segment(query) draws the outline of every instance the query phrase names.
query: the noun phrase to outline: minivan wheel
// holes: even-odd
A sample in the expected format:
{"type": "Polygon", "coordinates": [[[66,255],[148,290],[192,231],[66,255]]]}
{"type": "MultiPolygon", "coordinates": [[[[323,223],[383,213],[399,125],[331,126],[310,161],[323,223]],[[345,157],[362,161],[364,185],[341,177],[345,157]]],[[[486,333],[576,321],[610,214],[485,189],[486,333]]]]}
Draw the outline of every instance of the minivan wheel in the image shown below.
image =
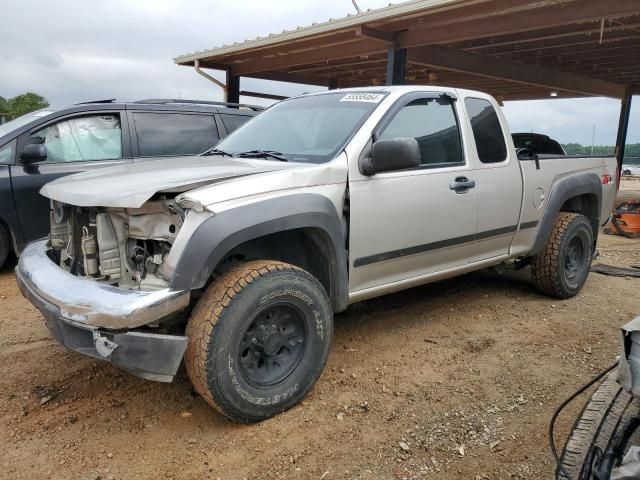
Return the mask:
{"type": "Polygon", "coordinates": [[[593,231],[590,221],[583,215],[574,213],[560,212],[557,218],[544,251],[532,258],[531,270],[534,283],[540,292],[559,298],[569,298],[577,295],[586,281],[592,261],[593,245],[593,231]]]}
{"type": "Polygon", "coordinates": [[[297,267],[279,261],[259,260],[237,265],[215,280],[200,299],[187,325],[188,344],[185,359],[187,372],[195,388],[209,404],[231,420],[246,423],[263,420],[294,406],[306,395],[322,372],[327,359],[333,333],[333,314],[330,302],[322,285],[309,273],[297,267]]]}
{"type": "Polygon", "coordinates": [[[0,269],[3,267],[11,250],[11,244],[10,240],[9,235],[5,227],[0,223],[0,269]]]}

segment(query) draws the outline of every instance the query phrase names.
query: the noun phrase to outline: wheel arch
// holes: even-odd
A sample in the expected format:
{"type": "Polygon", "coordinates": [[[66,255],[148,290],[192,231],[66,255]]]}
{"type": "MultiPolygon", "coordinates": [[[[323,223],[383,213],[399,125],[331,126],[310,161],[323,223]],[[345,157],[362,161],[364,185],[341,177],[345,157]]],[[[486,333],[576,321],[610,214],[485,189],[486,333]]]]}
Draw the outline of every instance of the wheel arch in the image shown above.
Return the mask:
{"type": "Polygon", "coordinates": [[[180,290],[203,288],[215,272],[222,270],[234,260],[254,260],[266,255],[271,260],[280,260],[300,267],[317,277],[324,286],[336,312],[346,309],[348,298],[347,262],[344,231],[341,220],[333,203],[326,197],[316,194],[299,194],[270,199],[217,213],[200,224],[186,244],[177,264],[169,287],[180,290]]]}
{"type": "Polygon", "coordinates": [[[11,228],[10,223],[4,218],[0,215],[0,229],[4,230],[4,232],[8,235],[10,244],[10,249],[9,253],[14,253],[18,254],[21,249],[17,238],[13,228],[11,228]]]}
{"type": "Polygon", "coordinates": [[[536,235],[533,247],[530,252],[531,257],[537,254],[543,250],[550,237],[558,213],[564,212],[578,213],[587,216],[593,228],[594,246],[598,235],[602,196],[602,186],[600,178],[595,173],[583,173],[561,178],[552,187],[546,207],[536,235]]]}

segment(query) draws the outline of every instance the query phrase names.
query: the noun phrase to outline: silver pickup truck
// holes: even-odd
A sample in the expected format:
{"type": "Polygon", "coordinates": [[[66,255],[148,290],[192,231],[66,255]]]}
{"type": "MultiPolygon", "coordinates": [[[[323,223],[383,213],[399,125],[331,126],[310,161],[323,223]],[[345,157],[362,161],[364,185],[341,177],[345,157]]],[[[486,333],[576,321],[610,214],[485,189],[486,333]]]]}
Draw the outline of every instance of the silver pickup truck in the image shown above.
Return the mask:
{"type": "Polygon", "coordinates": [[[148,380],[171,381],[184,357],[189,378],[207,402],[231,419],[243,422],[259,421],[293,406],[308,392],[323,370],[331,345],[334,314],[359,301],[491,266],[530,267],[534,285],[545,294],[564,299],[576,295],[586,281],[600,226],[608,220],[616,192],[616,163],[614,157],[542,157],[526,151],[516,152],[504,117],[496,101],[486,94],[452,88],[411,86],[336,90],[294,98],[278,103],[246,124],[203,156],[114,167],[55,180],[40,191],[52,201],[50,238],[30,244],[21,255],[16,274],[23,294],[41,311],[53,336],[69,348],[113,363],[148,380]]]}

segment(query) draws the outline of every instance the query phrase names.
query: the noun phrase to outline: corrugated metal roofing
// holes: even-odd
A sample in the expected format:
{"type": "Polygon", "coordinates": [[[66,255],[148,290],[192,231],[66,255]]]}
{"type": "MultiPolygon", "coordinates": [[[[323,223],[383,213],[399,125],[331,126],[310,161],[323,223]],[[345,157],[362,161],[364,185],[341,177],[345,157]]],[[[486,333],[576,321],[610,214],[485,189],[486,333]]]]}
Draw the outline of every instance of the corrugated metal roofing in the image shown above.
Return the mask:
{"type": "Polygon", "coordinates": [[[386,7],[375,9],[368,9],[361,13],[349,14],[344,17],[336,19],[331,18],[326,21],[317,23],[304,27],[299,26],[294,30],[283,30],[279,33],[272,33],[265,37],[258,37],[213,48],[185,54],[174,58],[174,62],[180,64],[215,55],[225,55],[251,49],[309,37],[360,25],[392,18],[410,13],[415,13],[450,4],[460,3],[465,0],[414,0],[398,4],[391,3],[386,7]]]}
{"type": "Polygon", "coordinates": [[[640,0],[413,0],[267,36],[180,56],[173,61],[188,67],[198,61],[201,67],[226,70],[232,75],[340,87],[379,85],[385,82],[387,53],[390,48],[406,48],[408,61],[405,78],[407,83],[440,84],[485,91],[503,99],[548,98],[551,91],[559,92],[558,97],[597,95],[621,98],[640,84],[640,0]]]}

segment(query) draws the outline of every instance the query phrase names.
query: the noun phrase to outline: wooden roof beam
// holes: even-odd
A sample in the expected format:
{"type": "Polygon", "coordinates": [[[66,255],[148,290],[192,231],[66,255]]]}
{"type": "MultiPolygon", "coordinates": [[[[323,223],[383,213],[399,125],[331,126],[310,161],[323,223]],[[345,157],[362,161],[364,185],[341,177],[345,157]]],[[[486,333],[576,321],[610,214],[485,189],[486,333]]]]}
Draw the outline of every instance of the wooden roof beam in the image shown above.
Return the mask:
{"type": "Polygon", "coordinates": [[[267,71],[251,75],[247,75],[247,77],[276,81],[319,86],[329,87],[331,82],[331,78],[318,76],[289,73],[279,72],[271,72],[267,71]]]}
{"type": "Polygon", "coordinates": [[[474,20],[464,21],[451,25],[439,26],[415,30],[400,33],[398,39],[398,47],[406,47],[444,43],[451,43],[523,32],[532,31],[575,23],[592,21],[629,15],[640,14],[640,2],[636,0],[611,0],[595,2],[591,0],[577,0],[570,3],[532,9],[525,15],[519,12],[511,14],[497,15],[481,20],[474,20]]]}
{"type": "Polygon", "coordinates": [[[577,47],[602,48],[618,45],[625,42],[633,42],[640,39],[640,35],[636,32],[629,34],[624,33],[620,35],[605,37],[601,42],[598,36],[579,36],[574,39],[566,39],[562,41],[542,41],[537,44],[528,44],[524,46],[517,44],[504,48],[493,49],[477,53],[495,55],[506,55],[514,53],[537,52],[546,51],[550,53],[558,50],[563,51],[568,49],[577,47]]]}
{"type": "Polygon", "coordinates": [[[552,89],[560,89],[589,95],[622,98],[625,93],[625,86],[615,83],[545,68],[533,65],[529,65],[470,53],[440,46],[433,45],[429,46],[410,48],[408,52],[408,60],[413,63],[486,77],[510,81],[552,89]]]}
{"type": "Polygon", "coordinates": [[[355,28],[355,35],[359,37],[363,37],[379,41],[385,44],[390,45],[394,45],[397,34],[394,32],[389,32],[376,29],[368,27],[364,25],[360,25],[355,28]]]}
{"type": "Polygon", "coordinates": [[[522,54],[516,51],[505,53],[491,53],[485,52],[484,54],[517,61],[523,58],[534,60],[549,61],[582,60],[586,61],[599,58],[608,58],[620,56],[627,56],[629,51],[640,50],[640,42],[634,42],[630,44],[626,43],[617,45],[613,44],[609,46],[599,46],[595,48],[592,46],[585,48],[571,47],[552,52],[546,51],[533,54],[525,52],[522,54]]]}
{"type": "Polygon", "coordinates": [[[344,58],[365,56],[371,54],[386,52],[387,46],[383,44],[378,40],[369,40],[369,39],[337,47],[331,47],[319,48],[306,52],[293,53],[267,57],[236,64],[230,67],[235,75],[246,75],[263,71],[276,70],[302,65],[324,62],[344,58]]]}
{"type": "Polygon", "coordinates": [[[328,64],[323,64],[307,65],[294,67],[288,71],[292,73],[302,73],[309,72],[318,73],[332,71],[337,71],[345,69],[365,69],[377,64],[386,64],[386,57],[380,58],[370,56],[369,59],[360,61],[351,61],[342,63],[328,64]]]}
{"type": "MultiPolygon", "coordinates": [[[[490,43],[478,41],[471,42],[467,42],[463,45],[456,45],[456,48],[472,51],[495,47],[506,46],[517,44],[523,44],[547,40],[554,40],[574,36],[586,36],[596,34],[599,39],[600,27],[600,22],[588,22],[592,26],[588,28],[568,29],[564,26],[560,28],[541,30],[532,35],[531,32],[526,32],[517,34],[501,36],[491,39],[490,43]]],[[[603,30],[603,39],[609,37],[611,33],[636,29],[640,27],[640,23],[635,22],[627,25],[606,24],[603,30]]]]}

